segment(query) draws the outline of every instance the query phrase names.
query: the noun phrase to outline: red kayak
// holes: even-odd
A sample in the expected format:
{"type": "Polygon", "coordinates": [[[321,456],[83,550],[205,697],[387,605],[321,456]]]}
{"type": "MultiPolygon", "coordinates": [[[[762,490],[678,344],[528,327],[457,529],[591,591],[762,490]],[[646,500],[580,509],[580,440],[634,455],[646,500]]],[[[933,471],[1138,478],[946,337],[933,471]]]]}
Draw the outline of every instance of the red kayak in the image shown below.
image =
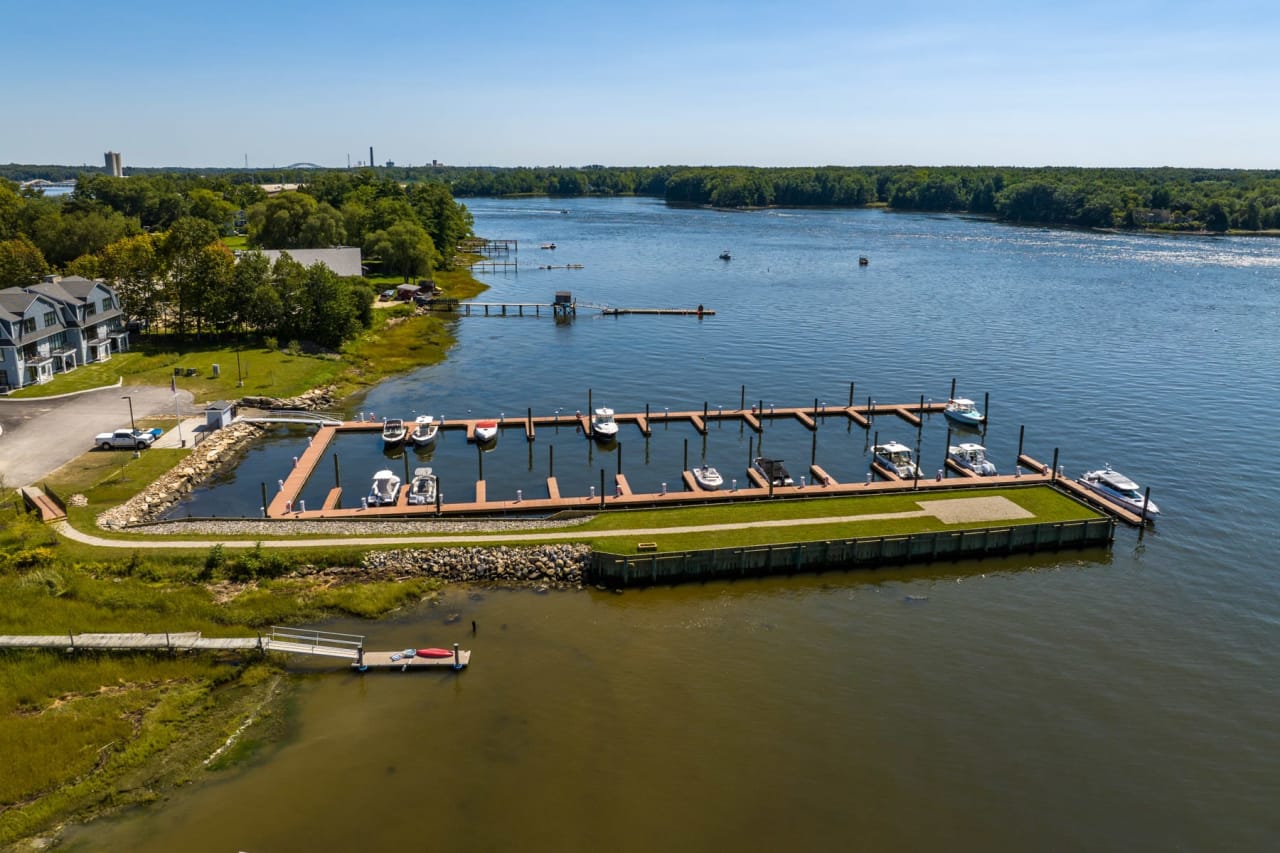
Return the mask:
{"type": "Polygon", "coordinates": [[[436,658],[452,657],[454,653],[452,649],[434,648],[423,648],[416,651],[417,656],[421,657],[436,658]]]}

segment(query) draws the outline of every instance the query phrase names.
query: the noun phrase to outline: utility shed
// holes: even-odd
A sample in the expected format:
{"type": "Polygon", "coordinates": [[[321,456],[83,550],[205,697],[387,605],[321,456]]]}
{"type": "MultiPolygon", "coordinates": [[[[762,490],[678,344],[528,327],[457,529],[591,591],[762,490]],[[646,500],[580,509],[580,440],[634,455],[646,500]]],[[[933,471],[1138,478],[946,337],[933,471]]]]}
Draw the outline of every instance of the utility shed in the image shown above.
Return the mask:
{"type": "Polygon", "coordinates": [[[229,401],[215,401],[208,404],[206,408],[206,427],[210,430],[220,429],[231,424],[236,414],[236,404],[229,401]]]}

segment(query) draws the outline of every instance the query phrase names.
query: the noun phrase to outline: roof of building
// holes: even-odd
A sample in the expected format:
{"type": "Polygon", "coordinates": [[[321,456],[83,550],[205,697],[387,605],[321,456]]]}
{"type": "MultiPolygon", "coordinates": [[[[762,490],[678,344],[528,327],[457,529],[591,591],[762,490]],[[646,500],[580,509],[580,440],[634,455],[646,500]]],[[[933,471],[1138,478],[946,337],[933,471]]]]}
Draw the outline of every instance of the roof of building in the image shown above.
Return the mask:
{"type": "Polygon", "coordinates": [[[335,247],[337,248],[314,249],[261,250],[273,263],[282,255],[287,254],[295,261],[305,266],[310,266],[315,263],[320,262],[339,276],[359,276],[363,275],[361,249],[357,247],[335,247]]]}

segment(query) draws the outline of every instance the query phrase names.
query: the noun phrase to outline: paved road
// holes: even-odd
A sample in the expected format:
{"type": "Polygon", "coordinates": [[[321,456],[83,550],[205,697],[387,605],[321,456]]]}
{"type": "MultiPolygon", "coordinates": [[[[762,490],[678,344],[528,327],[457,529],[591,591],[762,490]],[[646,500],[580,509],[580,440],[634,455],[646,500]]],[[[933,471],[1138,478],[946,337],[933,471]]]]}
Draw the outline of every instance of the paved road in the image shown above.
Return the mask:
{"type": "MultiPolygon", "coordinates": [[[[66,397],[30,399],[0,398],[0,477],[8,488],[34,483],[92,448],[93,437],[98,433],[129,426],[129,401],[122,399],[123,394],[131,395],[135,421],[151,415],[174,416],[175,398],[168,387],[129,386],[106,388],[66,397]]],[[[193,398],[189,392],[178,391],[178,402],[185,412],[191,408],[193,398]]]]}

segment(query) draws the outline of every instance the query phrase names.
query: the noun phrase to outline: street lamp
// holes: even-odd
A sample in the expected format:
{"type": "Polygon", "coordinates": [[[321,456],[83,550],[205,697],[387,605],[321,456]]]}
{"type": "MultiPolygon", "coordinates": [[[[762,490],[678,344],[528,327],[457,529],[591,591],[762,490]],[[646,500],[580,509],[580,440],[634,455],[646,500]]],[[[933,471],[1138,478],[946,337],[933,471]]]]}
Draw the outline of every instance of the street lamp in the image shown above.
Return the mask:
{"type": "Polygon", "coordinates": [[[239,346],[236,350],[237,370],[237,378],[238,380],[237,387],[243,387],[244,384],[241,373],[240,352],[239,346]]]}
{"type": "Polygon", "coordinates": [[[134,420],[134,415],[131,395],[123,395],[122,398],[128,401],[130,414],[131,428],[136,434],[136,424],[134,420]]]}

